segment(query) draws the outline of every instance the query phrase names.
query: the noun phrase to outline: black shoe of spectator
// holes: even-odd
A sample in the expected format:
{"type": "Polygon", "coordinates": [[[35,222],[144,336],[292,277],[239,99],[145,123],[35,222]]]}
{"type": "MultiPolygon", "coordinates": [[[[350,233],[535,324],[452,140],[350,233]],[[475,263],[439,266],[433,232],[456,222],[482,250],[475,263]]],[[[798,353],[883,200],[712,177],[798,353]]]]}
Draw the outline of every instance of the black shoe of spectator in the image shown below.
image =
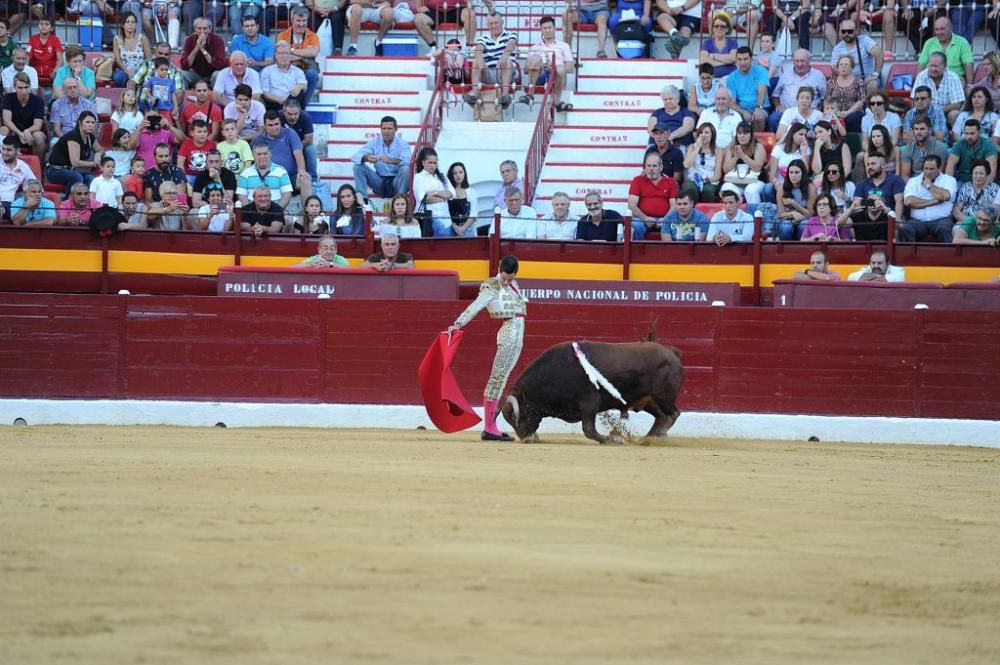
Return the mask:
{"type": "Polygon", "coordinates": [[[375,55],[379,57],[383,56],[383,44],[380,42],[376,42],[375,45],[375,55]]]}

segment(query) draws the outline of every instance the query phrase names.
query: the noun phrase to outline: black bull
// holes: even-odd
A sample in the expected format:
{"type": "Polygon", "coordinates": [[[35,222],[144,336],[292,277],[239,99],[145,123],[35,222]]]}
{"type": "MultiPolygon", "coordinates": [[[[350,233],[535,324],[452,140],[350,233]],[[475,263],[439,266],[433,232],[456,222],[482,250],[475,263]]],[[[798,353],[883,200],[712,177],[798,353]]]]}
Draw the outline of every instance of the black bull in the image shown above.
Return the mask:
{"type": "Polygon", "coordinates": [[[515,383],[502,409],[503,416],[522,441],[534,436],[542,419],[546,417],[556,417],[568,422],[583,422],[584,435],[605,444],[609,439],[596,431],[595,422],[598,413],[609,410],[619,410],[625,416],[627,409],[646,412],[654,416],[654,422],[646,437],[664,437],[679,415],[676,403],[683,381],[683,368],[679,350],[653,341],[629,343],[578,342],[579,346],[589,361],[620,393],[625,401],[624,405],[605,389],[596,387],[587,376],[570,342],[556,344],[545,351],[527,367],[515,383]]]}

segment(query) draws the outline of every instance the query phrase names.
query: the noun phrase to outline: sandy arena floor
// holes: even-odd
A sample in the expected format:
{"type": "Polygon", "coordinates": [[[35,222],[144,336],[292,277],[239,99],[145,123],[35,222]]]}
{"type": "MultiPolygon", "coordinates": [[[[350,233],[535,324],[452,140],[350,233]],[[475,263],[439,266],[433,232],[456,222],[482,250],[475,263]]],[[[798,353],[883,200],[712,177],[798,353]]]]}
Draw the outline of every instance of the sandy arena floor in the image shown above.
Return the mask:
{"type": "Polygon", "coordinates": [[[483,444],[471,433],[449,437],[432,432],[233,429],[0,427],[0,661],[3,665],[165,663],[406,663],[586,664],[595,663],[769,664],[868,663],[999,663],[1000,650],[1000,451],[983,449],[676,440],[666,447],[600,447],[573,437],[549,444],[483,444]]]}

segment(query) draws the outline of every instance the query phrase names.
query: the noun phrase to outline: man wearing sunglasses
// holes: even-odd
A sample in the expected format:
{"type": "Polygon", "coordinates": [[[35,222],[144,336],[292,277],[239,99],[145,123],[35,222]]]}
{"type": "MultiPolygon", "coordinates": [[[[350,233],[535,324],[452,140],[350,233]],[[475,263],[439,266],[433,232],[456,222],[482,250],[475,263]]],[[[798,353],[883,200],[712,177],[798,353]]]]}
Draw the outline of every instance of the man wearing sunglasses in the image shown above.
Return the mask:
{"type": "Polygon", "coordinates": [[[855,60],[854,74],[864,79],[867,91],[871,93],[879,88],[881,75],[884,59],[882,48],[867,35],[858,33],[855,21],[850,18],[841,22],[839,28],[840,40],[833,48],[831,55],[831,65],[835,67],[838,60],[845,55],[849,55],[855,60]]]}
{"type": "Polygon", "coordinates": [[[925,116],[930,124],[930,130],[934,138],[940,141],[944,141],[948,127],[944,111],[933,102],[931,89],[927,86],[920,86],[912,91],[913,107],[904,115],[902,136],[904,144],[910,143],[913,138],[913,127],[916,117],[925,116]]]}

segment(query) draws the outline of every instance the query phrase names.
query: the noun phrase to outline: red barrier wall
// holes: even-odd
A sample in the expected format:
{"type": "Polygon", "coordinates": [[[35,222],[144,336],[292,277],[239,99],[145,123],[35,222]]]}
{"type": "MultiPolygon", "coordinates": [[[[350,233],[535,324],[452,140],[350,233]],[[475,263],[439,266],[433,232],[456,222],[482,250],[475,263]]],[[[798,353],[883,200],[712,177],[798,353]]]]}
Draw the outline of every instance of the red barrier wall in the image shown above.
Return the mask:
{"type": "MultiPolygon", "coordinates": [[[[455,318],[466,303],[390,301],[291,300],[217,297],[111,296],[0,294],[0,397],[172,399],[364,403],[420,403],[415,369],[434,336],[455,318]]],[[[687,374],[681,407],[690,410],[993,418],[1000,412],[1000,355],[995,351],[1000,332],[999,312],[882,311],[742,308],[660,308],[659,338],[683,350],[687,374]]],[[[532,305],[521,368],[550,344],[573,339],[628,341],[643,336],[650,306],[580,305],[532,305]]],[[[492,361],[497,324],[482,316],[469,326],[455,373],[471,401],[477,403],[492,361]]]]}

